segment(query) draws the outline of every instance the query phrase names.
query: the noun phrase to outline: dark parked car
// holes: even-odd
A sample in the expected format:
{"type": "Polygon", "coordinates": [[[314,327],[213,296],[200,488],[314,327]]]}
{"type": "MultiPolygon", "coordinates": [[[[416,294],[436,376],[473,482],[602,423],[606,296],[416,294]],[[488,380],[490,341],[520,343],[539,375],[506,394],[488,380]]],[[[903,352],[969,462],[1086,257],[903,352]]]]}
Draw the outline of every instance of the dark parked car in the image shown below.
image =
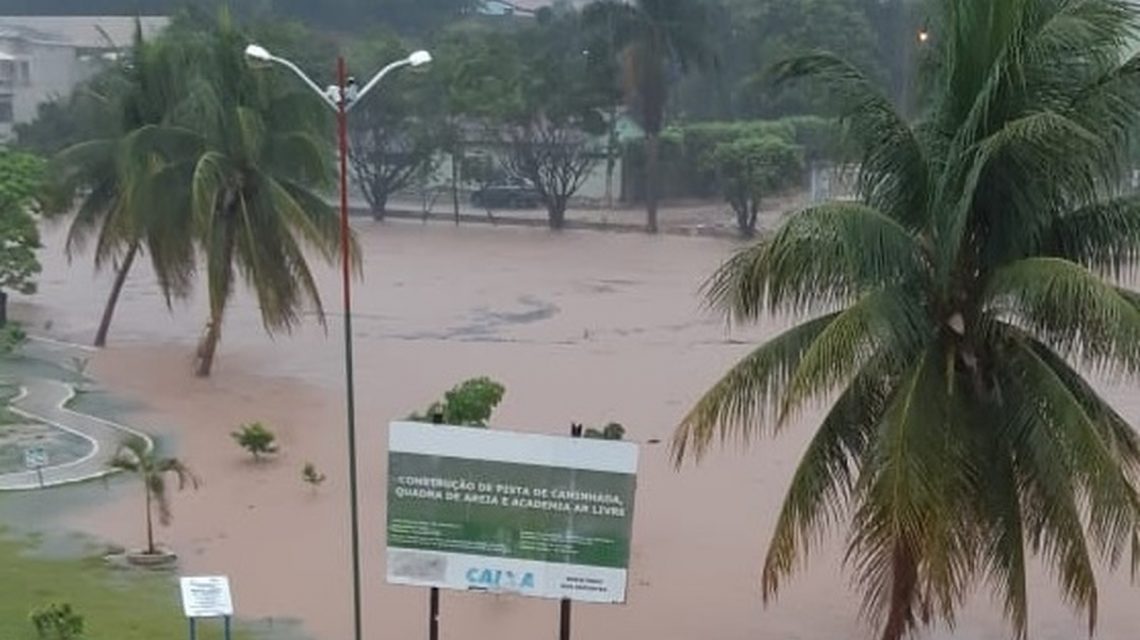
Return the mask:
{"type": "Polygon", "coordinates": [[[474,192],[471,197],[472,204],[479,207],[490,208],[538,208],[543,204],[540,194],[532,187],[520,182],[495,184],[486,186],[474,192]]]}

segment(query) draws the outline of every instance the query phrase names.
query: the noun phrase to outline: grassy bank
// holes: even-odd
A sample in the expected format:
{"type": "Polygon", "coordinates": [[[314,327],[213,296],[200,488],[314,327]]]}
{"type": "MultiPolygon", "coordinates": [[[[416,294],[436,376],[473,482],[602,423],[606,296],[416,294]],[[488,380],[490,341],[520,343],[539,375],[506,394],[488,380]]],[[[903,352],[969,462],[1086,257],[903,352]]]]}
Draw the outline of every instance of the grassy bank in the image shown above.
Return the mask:
{"type": "MultiPolygon", "coordinates": [[[[186,622],[182,617],[176,581],[171,574],[131,570],[117,570],[106,567],[101,558],[54,558],[35,552],[35,544],[0,536],[0,585],[4,585],[0,606],[0,638],[7,640],[39,640],[27,617],[32,609],[50,603],[68,603],[85,618],[86,629],[82,640],[177,640],[186,637],[186,622]]],[[[222,636],[216,624],[202,624],[198,638],[209,640],[222,636]]],[[[245,640],[250,636],[239,630],[234,638],[245,640]]]]}

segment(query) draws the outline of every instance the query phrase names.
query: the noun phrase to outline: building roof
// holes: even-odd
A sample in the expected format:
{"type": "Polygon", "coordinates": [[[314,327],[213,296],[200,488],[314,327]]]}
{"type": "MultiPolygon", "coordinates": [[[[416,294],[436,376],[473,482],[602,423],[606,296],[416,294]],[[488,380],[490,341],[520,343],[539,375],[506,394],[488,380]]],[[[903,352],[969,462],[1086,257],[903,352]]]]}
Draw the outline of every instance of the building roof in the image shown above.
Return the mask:
{"type": "MultiPolygon", "coordinates": [[[[114,49],[128,47],[132,42],[135,31],[136,18],[127,16],[0,16],[0,37],[13,37],[22,38],[36,43],[90,49],[114,49]]],[[[141,26],[144,37],[150,37],[162,30],[170,22],[167,17],[144,16],[137,19],[141,26]]]]}

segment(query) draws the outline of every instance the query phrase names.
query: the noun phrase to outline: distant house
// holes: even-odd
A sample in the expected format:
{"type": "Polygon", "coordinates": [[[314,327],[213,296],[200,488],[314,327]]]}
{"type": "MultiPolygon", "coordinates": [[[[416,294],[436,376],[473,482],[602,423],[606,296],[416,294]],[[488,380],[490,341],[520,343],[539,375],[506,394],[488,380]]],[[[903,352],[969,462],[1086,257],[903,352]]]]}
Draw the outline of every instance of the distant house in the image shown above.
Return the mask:
{"type": "Polygon", "coordinates": [[[548,7],[553,8],[562,5],[580,8],[591,0],[481,0],[476,12],[483,16],[500,17],[526,17],[533,18],[540,9],[548,7]]]}
{"type": "MultiPolygon", "coordinates": [[[[0,16],[0,139],[11,139],[14,124],[31,122],[35,118],[40,104],[69,95],[74,88],[120,55],[133,41],[136,24],[134,17],[24,16],[0,16]]],[[[140,21],[144,37],[155,34],[166,26],[168,19],[160,17],[142,17],[140,21]]]]}

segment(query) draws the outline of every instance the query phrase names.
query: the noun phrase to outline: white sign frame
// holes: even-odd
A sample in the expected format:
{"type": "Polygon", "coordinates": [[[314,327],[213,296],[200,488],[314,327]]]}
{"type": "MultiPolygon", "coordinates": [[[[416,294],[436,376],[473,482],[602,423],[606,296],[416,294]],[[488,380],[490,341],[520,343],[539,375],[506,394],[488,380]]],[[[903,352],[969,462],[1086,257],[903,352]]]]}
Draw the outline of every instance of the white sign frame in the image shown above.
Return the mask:
{"type": "Polygon", "coordinates": [[[227,618],[233,616],[234,610],[232,595],[228,576],[195,576],[180,578],[180,587],[184,616],[190,619],[215,618],[227,618]]]}
{"type": "Polygon", "coordinates": [[[45,468],[49,465],[49,455],[47,449],[43,447],[25,448],[23,452],[25,469],[30,470],[37,470],[45,468]]]}

